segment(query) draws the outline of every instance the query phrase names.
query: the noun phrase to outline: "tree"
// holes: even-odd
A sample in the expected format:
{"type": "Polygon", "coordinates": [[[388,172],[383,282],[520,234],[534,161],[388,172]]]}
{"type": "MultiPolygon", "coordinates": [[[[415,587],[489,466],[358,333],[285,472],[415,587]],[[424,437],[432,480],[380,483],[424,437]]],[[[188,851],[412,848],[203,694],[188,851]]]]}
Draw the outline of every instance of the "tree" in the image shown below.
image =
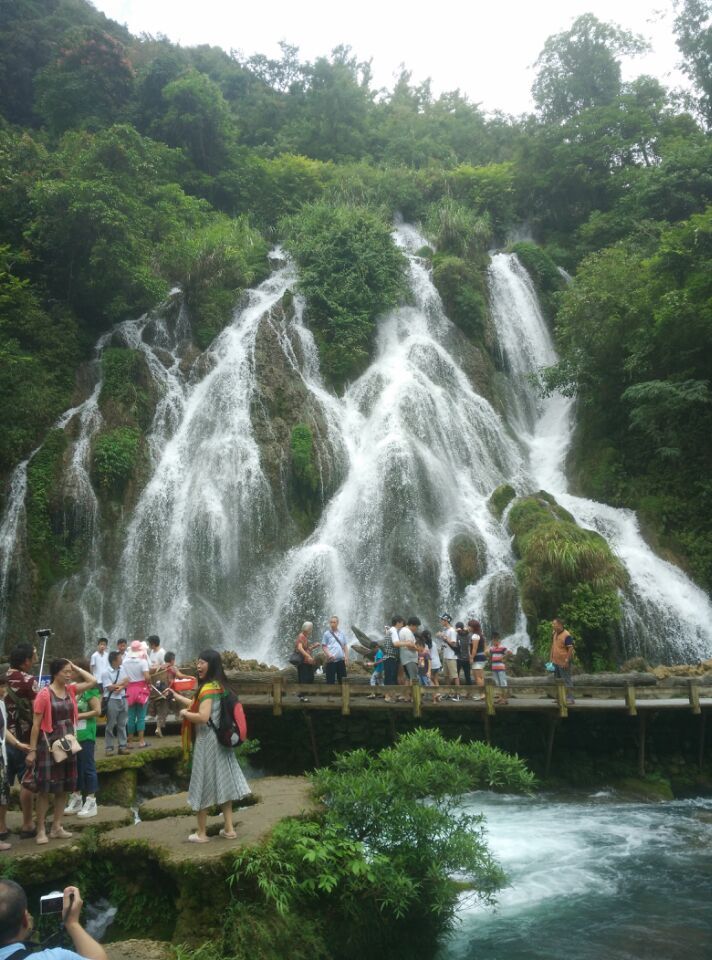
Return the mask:
{"type": "Polygon", "coordinates": [[[677,13],[674,24],[677,45],[683,56],[682,69],[699,91],[699,108],[708,125],[712,127],[712,2],[708,0],[674,0],[677,13]]]}
{"type": "Polygon", "coordinates": [[[53,133],[60,134],[73,127],[97,128],[118,121],[125,111],[133,90],[134,72],[122,43],[104,31],[94,28],[86,28],[69,32],[64,38],[57,58],[40,73],[36,79],[37,97],[37,110],[53,133]]]}
{"type": "Polygon", "coordinates": [[[604,23],[591,14],[584,14],[576,19],[569,30],[548,38],[536,62],[538,73],[532,88],[533,97],[542,116],[548,121],[562,122],[591,107],[605,106],[613,103],[620,91],[621,73],[618,56],[641,53],[648,47],[642,38],[615,25],[604,23]]]}
{"type": "Polygon", "coordinates": [[[236,139],[236,131],[229,107],[218,85],[207,76],[195,70],[191,71],[167,84],[163,89],[163,97],[167,106],[165,113],[158,125],[162,139],[171,146],[183,148],[196,166],[207,174],[216,174],[226,163],[230,147],[236,139]]]}

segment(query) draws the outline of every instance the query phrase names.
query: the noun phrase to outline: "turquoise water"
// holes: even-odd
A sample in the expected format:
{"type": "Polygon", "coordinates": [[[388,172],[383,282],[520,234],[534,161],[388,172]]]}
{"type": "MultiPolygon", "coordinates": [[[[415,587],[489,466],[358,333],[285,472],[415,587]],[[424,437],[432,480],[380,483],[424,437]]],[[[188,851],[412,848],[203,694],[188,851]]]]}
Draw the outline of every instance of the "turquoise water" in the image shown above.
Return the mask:
{"type": "Polygon", "coordinates": [[[484,908],[462,897],[458,910],[460,922],[450,941],[439,951],[438,960],[653,960],[712,960],[712,800],[706,799],[649,804],[627,803],[606,792],[572,798],[539,797],[532,799],[476,794],[467,801],[468,810],[486,814],[490,846],[507,873],[511,884],[500,892],[496,909],[484,908]]]}

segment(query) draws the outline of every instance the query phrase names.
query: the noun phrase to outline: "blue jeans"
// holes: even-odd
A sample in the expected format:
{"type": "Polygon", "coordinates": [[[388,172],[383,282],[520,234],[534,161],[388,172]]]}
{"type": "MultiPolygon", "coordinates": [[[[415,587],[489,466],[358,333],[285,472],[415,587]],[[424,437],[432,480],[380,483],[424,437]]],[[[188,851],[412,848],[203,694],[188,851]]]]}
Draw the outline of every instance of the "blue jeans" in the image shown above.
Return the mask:
{"type": "Polygon", "coordinates": [[[98,779],[95,762],[95,740],[84,740],[80,741],[82,750],[77,754],[77,790],[85,795],[92,795],[96,793],[98,789],[98,779]]]}

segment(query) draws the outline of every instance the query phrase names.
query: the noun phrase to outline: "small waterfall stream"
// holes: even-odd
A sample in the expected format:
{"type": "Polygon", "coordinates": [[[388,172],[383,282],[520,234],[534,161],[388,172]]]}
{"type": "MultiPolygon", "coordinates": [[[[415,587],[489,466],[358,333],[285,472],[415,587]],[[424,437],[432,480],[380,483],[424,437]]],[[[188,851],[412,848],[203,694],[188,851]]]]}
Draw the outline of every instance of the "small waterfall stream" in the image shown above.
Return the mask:
{"type": "Polygon", "coordinates": [[[691,661],[712,654],[712,604],[706,593],[695,585],[679,568],[657,556],[642,537],[635,514],[629,510],[616,508],[569,494],[565,472],[566,458],[570,447],[574,423],[572,401],[560,396],[539,399],[529,377],[542,367],[552,365],[557,359],[552,339],[542,315],[530,278],[514,255],[497,254],[491,262],[492,309],[511,390],[510,421],[528,455],[531,475],[537,489],[547,490],[584,527],[595,530],[601,534],[624,564],[630,577],[630,584],[624,594],[623,644],[629,656],[644,654],[654,662],[669,658],[673,647],[675,659],[691,661]]]}

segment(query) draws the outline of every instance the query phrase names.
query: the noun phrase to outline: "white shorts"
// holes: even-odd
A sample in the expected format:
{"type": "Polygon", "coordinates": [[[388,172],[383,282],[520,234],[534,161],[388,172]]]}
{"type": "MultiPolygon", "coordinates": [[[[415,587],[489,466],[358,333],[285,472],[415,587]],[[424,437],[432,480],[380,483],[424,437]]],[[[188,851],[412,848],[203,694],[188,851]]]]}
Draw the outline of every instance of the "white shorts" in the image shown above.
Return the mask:
{"type": "Polygon", "coordinates": [[[473,669],[478,670],[484,670],[485,666],[485,662],[474,662],[473,665],[473,669]]]}

